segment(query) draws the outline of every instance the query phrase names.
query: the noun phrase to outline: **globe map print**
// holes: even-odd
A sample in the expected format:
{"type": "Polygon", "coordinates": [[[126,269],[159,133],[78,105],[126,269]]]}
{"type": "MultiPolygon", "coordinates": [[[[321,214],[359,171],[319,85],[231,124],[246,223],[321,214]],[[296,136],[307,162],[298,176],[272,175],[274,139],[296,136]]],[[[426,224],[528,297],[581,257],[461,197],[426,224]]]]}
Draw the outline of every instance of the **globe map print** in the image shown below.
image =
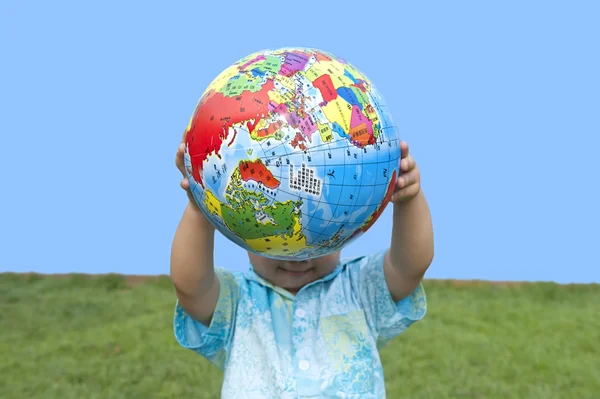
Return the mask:
{"type": "Polygon", "coordinates": [[[186,130],[185,168],[193,196],[202,211],[223,235],[246,250],[271,258],[282,259],[310,259],[339,250],[368,230],[381,214],[389,201],[399,173],[400,145],[398,134],[381,96],[368,78],[348,62],[323,51],[306,48],[284,48],[257,52],[241,59],[220,73],[206,89],[195,108],[186,130]]]}

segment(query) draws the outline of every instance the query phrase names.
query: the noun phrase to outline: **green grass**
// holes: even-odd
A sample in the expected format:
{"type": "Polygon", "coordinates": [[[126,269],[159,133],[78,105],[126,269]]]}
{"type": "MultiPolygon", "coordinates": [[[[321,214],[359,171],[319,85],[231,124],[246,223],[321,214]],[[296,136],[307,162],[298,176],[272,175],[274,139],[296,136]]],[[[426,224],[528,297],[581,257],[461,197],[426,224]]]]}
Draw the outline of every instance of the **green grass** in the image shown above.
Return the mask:
{"type": "MultiPolygon", "coordinates": [[[[12,399],[29,398],[218,398],[222,375],[199,356],[178,346],[173,338],[172,323],[174,296],[167,277],[145,279],[132,286],[120,275],[87,277],[82,275],[50,276],[0,274],[0,398],[12,399]]],[[[429,302],[428,315],[382,351],[389,399],[412,398],[595,399],[600,397],[600,285],[512,284],[469,284],[427,280],[425,284],[429,302]]]]}

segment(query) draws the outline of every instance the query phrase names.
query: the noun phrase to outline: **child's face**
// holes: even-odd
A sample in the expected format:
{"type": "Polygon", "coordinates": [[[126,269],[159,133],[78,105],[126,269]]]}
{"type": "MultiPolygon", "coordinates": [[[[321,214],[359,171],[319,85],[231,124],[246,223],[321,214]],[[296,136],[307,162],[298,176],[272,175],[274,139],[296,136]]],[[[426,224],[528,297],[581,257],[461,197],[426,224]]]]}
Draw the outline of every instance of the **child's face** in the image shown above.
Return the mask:
{"type": "Polygon", "coordinates": [[[322,257],[301,261],[285,261],[266,258],[249,252],[248,255],[255,272],[260,276],[274,285],[285,289],[295,294],[303,287],[331,273],[336,267],[340,260],[340,252],[336,252],[322,257]]]}

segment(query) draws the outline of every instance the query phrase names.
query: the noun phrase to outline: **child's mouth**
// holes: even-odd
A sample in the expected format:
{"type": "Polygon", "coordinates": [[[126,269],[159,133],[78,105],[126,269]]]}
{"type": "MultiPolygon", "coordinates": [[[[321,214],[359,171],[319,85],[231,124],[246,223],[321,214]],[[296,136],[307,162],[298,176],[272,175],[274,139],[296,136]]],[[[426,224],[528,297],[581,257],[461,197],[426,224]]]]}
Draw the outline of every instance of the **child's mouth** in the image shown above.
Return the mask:
{"type": "Polygon", "coordinates": [[[283,270],[288,274],[292,276],[299,277],[303,276],[308,273],[311,269],[301,270],[295,270],[281,269],[283,270]]]}

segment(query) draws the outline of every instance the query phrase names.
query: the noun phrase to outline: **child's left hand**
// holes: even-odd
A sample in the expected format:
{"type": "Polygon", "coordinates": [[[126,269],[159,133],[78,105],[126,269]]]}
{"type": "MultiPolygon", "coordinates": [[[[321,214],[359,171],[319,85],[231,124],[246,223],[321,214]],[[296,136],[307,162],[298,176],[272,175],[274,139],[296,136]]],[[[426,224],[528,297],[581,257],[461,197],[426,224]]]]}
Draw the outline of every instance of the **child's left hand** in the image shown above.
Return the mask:
{"type": "Polygon", "coordinates": [[[420,180],[420,173],[415,161],[409,153],[408,145],[403,140],[400,144],[401,150],[401,156],[400,167],[401,173],[399,178],[397,179],[395,191],[391,198],[391,202],[396,204],[404,202],[416,196],[421,191],[420,180]]]}

